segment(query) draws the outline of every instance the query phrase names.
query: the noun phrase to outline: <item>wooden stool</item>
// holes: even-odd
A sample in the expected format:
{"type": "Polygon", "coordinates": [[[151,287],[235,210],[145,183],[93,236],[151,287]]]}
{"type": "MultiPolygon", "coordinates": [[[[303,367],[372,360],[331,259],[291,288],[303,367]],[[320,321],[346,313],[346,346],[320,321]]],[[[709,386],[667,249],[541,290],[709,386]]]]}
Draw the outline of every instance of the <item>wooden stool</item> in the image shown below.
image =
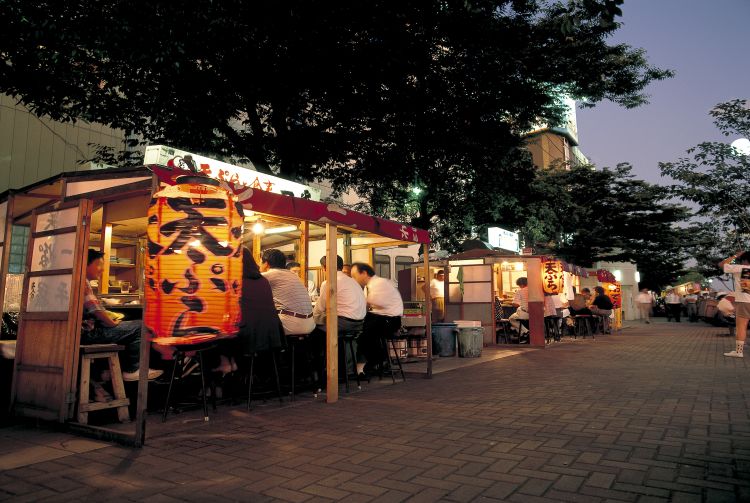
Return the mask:
{"type": "MultiPolygon", "coordinates": [[[[286,334],[288,344],[291,348],[291,401],[295,401],[295,393],[296,377],[295,373],[296,361],[296,349],[297,345],[303,345],[307,342],[307,338],[311,334],[308,333],[304,334],[286,334]]],[[[305,353],[303,355],[307,364],[308,370],[308,374],[314,382],[313,370],[312,366],[305,353]]]]}
{"type": "Polygon", "coordinates": [[[88,424],[88,412],[116,408],[119,422],[130,422],[129,407],[130,402],[125,393],[124,384],[117,352],[123,350],[124,346],[113,344],[80,345],[81,360],[80,369],[79,395],[77,419],[80,424],[88,424]],[[109,402],[95,402],[89,403],[90,370],[91,362],[98,359],[107,359],[109,367],[114,395],[114,399],[109,402]]]}
{"type": "Polygon", "coordinates": [[[580,335],[584,340],[587,335],[595,338],[592,330],[591,323],[593,316],[591,315],[575,315],[575,323],[574,340],[580,335]]]}
{"type": "MultiPolygon", "coordinates": [[[[405,383],[405,375],[402,364],[396,344],[396,341],[407,340],[407,335],[400,329],[391,334],[382,334],[380,340],[381,347],[383,350],[385,359],[387,359],[392,379],[394,384],[396,383],[396,374],[400,372],[402,380],[405,383]],[[389,343],[393,353],[395,358],[391,357],[391,353],[389,349],[389,343]],[[394,358],[399,370],[396,370],[394,363],[394,358]]],[[[383,376],[383,362],[381,362],[379,366],[379,374],[381,380],[383,376]]]]}

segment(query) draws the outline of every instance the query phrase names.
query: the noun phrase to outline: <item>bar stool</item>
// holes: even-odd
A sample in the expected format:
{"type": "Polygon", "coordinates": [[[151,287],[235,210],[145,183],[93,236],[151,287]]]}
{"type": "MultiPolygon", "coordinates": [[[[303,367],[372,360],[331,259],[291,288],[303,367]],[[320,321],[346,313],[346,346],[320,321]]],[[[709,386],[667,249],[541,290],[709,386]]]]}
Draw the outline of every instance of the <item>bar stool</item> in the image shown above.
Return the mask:
{"type": "MultiPolygon", "coordinates": [[[[389,368],[394,385],[396,382],[395,376],[400,370],[402,382],[405,382],[405,375],[401,361],[396,346],[396,341],[406,340],[408,336],[399,329],[390,335],[386,334],[382,335],[380,340],[381,346],[384,350],[384,355],[388,361],[389,368]],[[389,343],[394,355],[399,370],[397,372],[395,369],[389,348],[389,343]]],[[[383,376],[382,362],[380,364],[380,380],[383,376]]]]}
{"type": "MultiPolygon", "coordinates": [[[[296,379],[295,375],[296,369],[296,349],[297,345],[304,345],[307,341],[309,333],[304,334],[287,334],[286,336],[290,346],[291,346],[291,401],[295,401],[295,391],[296,379]]],[[[307,357],[305,359],[311,379],[314,379],[312,365],[307,357]]]]}
{"type": "Polygon", "coordinates": [[[553,340],[556,341],[560,341],[561,337],[560,324],[561,317],[557,316],[547,316],[544,318],[545,324],[545,338],[548,344],[553,340]]]}
{"type": "Polygon", "coordinates": [[[354,367],[358,389],[361,389],[361,384],[359,374],[356,369],[357,359],[354,347],[354,343],[359,337],[362,331],[360,330],[343,330],[338,332],[339,360],[341,363],[343,355],[343,364],[345,380],[346,392],[350,392],[349,385],[349,374],[347,364],[346,348],[349,349],[354,367]]]}
{"type": "Polygon", "coordinates": [[[277,392],[280,404],[283,404],[283,400],[281,392],[280,382],[277,362],[276,359],[276,349],[270,349],[265,351],[260,351],[244,356],[249,356],[250,360],[250,364],[248,388],[248,397],[247,410],[250,411],[252,398],[252,390],[254,378],[254,368],[255,358],[261,353],[270,353],[273,365],[276,384],[277,392]]]}
{"type": "MultiPolygon", "coordinates": [[[[205,367],[204,363],[203,352],[217,348],[216,336],[195,336],[154,338],[152,343],[163,346],[169,346],[175,349],[173,355],[174,361],[172,371],[163,413],[162,422],[166,421],[171,401],[171,397],[175,382],[177,379],[177,369],[179,365],[185,368],[187,361],[188,353],[196,353],[198,358],[197,365],[201,379],[201,396],[205,422],[209,421],[208,411],[206,397],[205,367]]],[[[216,409],[216,395],[215,390],[212,390],[212,407],[215,412],[216,409]]],[[[183,374],[180,379],[185,377],[194,369],[191,369],[183,374]]]]}
{"type": "Polygon", "coordinates": [[[77,419],[80,424],[88,424],[88,412],[116,408],[117,415],[119,421],[125,423],[131,421],[128,409],[130,402],[125,393],[124,384],[118,356],[118,351],[124,350],[124,346],[115,344],[94,344],[80,346],[81,359],[80,368],[79,393],[77,419]],[[92,361],[105,358],[108,362],[114,395],[114,399],[108,402],[89,402],[90,388],[90,369],[92,361]]]}
{"type": "Polygon", "coordinates": [[[592,315],[575,315],[575,320],[574,339],[580,335],[584,340],[587,335],[595,338],[593,334],[591,324],[590,324],[593,317],[592,315]]]}

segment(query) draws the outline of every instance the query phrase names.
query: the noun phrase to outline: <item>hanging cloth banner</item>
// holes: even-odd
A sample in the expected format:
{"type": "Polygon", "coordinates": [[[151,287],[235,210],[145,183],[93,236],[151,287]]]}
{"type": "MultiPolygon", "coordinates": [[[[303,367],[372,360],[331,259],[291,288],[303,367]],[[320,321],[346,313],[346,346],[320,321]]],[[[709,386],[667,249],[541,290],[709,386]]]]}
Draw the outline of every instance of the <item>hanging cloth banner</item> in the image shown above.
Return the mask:
{"type": "MultiPolygon", "coordinates": [[[[430,242],[429,233],[425,230],[343,208],[337,205],[273,193],[262,190],[227,184],[234,193],[244,208],[248,210],[282,217],[293,218],[315,223],[341,225],[392,239],[426,244],[430,242]]],[[[148,167],[158,178],[160,182],[170,185],[175,185],[177,176],[190,175],[194,177],[195,173],[179,169],[172,169],[157,165],[149,165],[148,167]]]]}

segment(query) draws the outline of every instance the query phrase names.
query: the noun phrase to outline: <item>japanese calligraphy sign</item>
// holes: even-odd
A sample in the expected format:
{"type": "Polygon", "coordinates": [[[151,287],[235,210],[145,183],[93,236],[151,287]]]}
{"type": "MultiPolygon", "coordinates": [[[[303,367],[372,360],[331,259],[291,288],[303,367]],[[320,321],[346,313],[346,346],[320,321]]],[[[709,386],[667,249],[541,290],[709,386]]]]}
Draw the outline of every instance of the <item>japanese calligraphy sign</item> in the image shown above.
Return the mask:
{"type": "Polygon", "coordinates": [[[615,282],[611,283],[607,282],[603,283],[603,287],[613,303],[613,308],[617,309],[621,307],[622,303],[621,284],[619,282],[615,282]]]}
{"type": "Polygon", "coordinates": [[[542,279],[544,292],[548,294],[558,294],[562,292],[564,287],[564,272],[562,263],[558,261],[547,261],[542,263],[542,279]]]}
{"type": "Polygon", "coordinates": [[[204,184],[178,184],[156,193],[148,210],[147,246],[145,278],[146,310],[144,316],[145,324],[153,337],[180,337],[198,335],[234,336],[237,332],[240,315],[239,304],[242,276],[241,240],[243,227],[243,209],[225,188],[204,184]]]}

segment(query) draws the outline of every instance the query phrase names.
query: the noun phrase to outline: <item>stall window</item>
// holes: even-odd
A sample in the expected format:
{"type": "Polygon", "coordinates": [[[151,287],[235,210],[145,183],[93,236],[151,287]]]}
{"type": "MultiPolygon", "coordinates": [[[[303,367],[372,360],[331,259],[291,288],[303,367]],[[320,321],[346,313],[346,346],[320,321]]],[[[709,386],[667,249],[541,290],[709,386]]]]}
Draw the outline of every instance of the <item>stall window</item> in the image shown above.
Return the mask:
{"type": "Polygon", "coordinates": [[[376,275],[384,278],[391,279],[391,270],[390,257],[389,255],[375,254],[374,257],[374,267],[376,275]]]}
{"type": "Polygon", "coordinates": [[[413,257],[407,256],[395,256],[395,276],[397,280],[398,275],[401,270],[409,269],[414,262],[413,257]]]}
{"type": "Polygon", "coordinates": [[[13,225],[11,235],[11,243],[9,256],[8,273],[19,274],[24,273],[29,236],[29,227],[13,225]]]}

